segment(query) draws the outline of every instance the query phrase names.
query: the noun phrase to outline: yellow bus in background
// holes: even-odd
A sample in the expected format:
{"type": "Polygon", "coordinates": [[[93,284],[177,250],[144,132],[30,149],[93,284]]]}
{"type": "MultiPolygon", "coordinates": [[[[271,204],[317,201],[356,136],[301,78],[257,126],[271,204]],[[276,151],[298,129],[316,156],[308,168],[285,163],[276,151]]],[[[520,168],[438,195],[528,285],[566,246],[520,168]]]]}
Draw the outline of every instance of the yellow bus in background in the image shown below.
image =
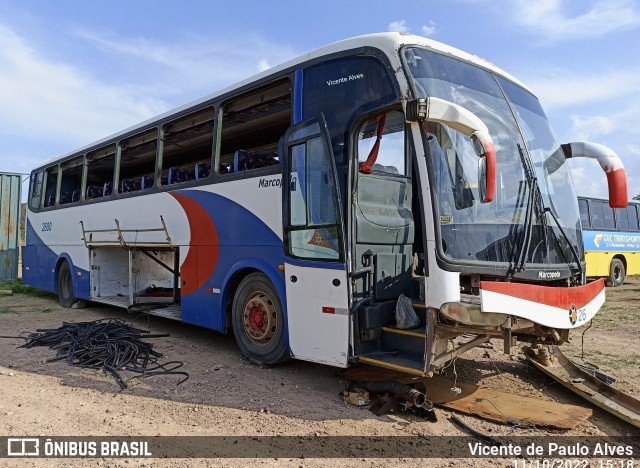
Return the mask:
{"type": "Polygon", "coordinates": [[[588,197],[578,197],[583,236],[586,264],[586,276],[593,278],[605,278],[609,286],[622,286],[627,275],[640,275],[640,202],[630,202],[626,208],[610,208],[608,200],[588,197]]]}

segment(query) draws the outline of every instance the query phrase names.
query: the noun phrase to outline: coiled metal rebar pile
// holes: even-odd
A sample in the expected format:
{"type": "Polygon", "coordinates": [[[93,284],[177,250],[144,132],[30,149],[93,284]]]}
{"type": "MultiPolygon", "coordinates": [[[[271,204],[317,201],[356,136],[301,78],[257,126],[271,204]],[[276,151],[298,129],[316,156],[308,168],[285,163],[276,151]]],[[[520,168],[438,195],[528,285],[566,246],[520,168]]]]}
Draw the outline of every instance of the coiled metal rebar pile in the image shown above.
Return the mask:
{"type": "Polygon", "coordinates": [[[19,347],[28,348],[44,346],[57,350],[56,356],[47,360],[47,362],[66,360],[69,366],[85,368],[101,369],[115,378],[122,390],[128,387],[127,381],[134,378],[158,375],[181,375],[185,377],[177,383],[181,384],[189,378],[188,372],[175,370],[183,366],[183,361],[158,362],[162,354],[152,349],[153,345],[142,341],[142,339],[165,337],[169,334],[152,334],[147,330],[137,329],[118,319],[104,319],[95,321],[74,323],[64,322],[58,329],[40,329],[26,338],[26,343],[19,347]],[[120,371],[128,371],[138,374],[127,380],[121,375],[120,371]]]}

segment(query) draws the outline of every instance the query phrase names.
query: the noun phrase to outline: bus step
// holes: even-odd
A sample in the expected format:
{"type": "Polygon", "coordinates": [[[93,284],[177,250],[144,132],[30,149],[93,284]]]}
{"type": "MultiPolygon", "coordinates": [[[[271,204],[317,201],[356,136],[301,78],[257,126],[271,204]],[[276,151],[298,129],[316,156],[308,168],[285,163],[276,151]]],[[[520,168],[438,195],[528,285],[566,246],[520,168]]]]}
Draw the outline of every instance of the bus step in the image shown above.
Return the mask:
{"type": "Polygon", "coordinates": [[[395,370],[421,376],[427,376],[423,371],[424,366],[421,359],[414,356],[403,354],[391,355],[393,354],[372,353],[371,354],[360,356],[356,359],[360,362],[376,366],[395,370]]]}
{"type": "Polygon", "coordinates": [[[380,351],[396,351],[404,355],[424,357],[426,330],[424,327],[410,330],[403,330],[388,326],[382,328],[382,334],[380,344],[380,351]]]}
{"type": "Polygon", "coordinates": [[[391,326],[382,327],[383,332],[415,337],[420,338],[425,338],[426,332],[426,328],[424,327],[412,329],[401,329],[391,326]]]}

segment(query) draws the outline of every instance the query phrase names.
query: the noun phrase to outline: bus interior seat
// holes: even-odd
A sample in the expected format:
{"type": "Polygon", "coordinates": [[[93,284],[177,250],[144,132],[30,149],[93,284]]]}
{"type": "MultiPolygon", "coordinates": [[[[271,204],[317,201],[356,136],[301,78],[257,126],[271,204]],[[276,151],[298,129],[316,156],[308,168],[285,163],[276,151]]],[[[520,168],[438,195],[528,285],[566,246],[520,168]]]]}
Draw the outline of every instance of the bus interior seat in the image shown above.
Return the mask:
{"type": "Polygon", "coordinates": [[[168,183],[169,185],[179,183],[184,181],[184,176],[182,168],[178,167],[171,167],[168,172],[168,183]]]}
{"type": "Polygon", "coordinates": [[[176,167],[169,168],[168,177],[168,184],[170,185],[178,183],[186,182],[187,181],[194,180],[195,176],[195,172],[193,170],[185,169],[181,167],[176,167]]]}
{"type": "Polygon", "coordinates": [[[66,204],[71,202],[71,195],[66,191],[61,191],[60,196],[60,204],[66,204]]]}
{"type": "Polygon", "coordinates": [[[86,199],[92,199],[101,198],[102,196],[102,190],[97,186],[93,185],[89,185],[88,187],[87,185],[86,195],[86,199]]]}
{"type": "Polygon", "coordinates": [[[55,203],[55,194],[52,194],[46,199],[44,207],[48,207],[53,206],[55,203]]]}
{"type": "Polygon", "coordinates": [[[141,179],[123,179],[121,183],[121,193],[125,193],[137,191],[141,190],[141,179]]]}
{"type": "Polygon", "coordinates": [[[266,154],[254,153],[243,150],[237,150],[234,155],[234,172],[242,171],[278,164],[280,162],[271,154],[266,154]]]}
{"type": "Polygon", "coordinates": [[[154,184],[155,179],[155,175],[145,175],[142,177],[141,184],[141,190],[146,190],[152,188],[154,184]]]}
{"type": "Polygon", "coordinates": [[[224,174],[231,173],[233,172],[231,168],[228,166],[224,164],[220,164],[219,167],[219,174],[224,174]]]}
{"type": "Polygon", "coordinates": [[[112,182],[105,182],[103,186],[103,197],[105,197],[111,195],[113,191],[113,187],[112,182]]]}
{"type": "Polygon", "coordinates": [[[205,162],[201,162],[203,163],[197,163],[196,166],[195,172],[196,176],[196,179],[202,179],[208,177],[210,173],[210,164],[205,162]]]}
{"type": "Polygon", "coordinates": [[[72,202],[76,202],[80,200],[80,189],[74,189],[72,193],[71,200],[72,202]]]}

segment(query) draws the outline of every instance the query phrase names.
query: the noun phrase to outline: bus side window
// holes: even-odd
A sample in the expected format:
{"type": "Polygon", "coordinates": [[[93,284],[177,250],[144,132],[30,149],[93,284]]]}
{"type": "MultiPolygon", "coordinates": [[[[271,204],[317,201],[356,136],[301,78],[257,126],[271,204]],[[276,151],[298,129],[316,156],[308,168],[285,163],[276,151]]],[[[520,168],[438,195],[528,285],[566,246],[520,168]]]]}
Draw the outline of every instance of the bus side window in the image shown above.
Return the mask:
{"type": "Polygon", "coordinates": [[[165,125],[164,130],[162,156],[161,185],[172,185],[205,178],[209,176],[213,152],[215,108],[210,106],[195,112],[165,125]]]}
{"type": "Polygon", "coordinates": [[[82,183],[84,163],[84,156],[80,156],[66,162],[61,165],[61,172],[60,205],[79,201],[82,188],[82,183]]]}
{"type": "Polygon", "coordinates": [[[113,144],[106,147],[91,152],[87,154],[87,169],[86,187],[85,199],[91,199],[101,198],[111,194],[112,188],[112,182],[114,178],[116,147],[117,145],[113,144]]]}
{"type": "Polygon", "coordinates": [[[292,118],[292,108],[291,85],[290,80],[285,79],[234,99],[224,104],[220,128],[221,143],[216,167],[219,174],[242,172],[273,165],[280,164],[278,149],[279,140],[291,124],[292,118]]]}
{"type": "Polygon", "coordinates": [[[629,221],[626,229],[629,231],[638,231],[638,213],[634,205],[629,204],[625,209],[627,212],[627,218],[629,221]]]}
{"type": "Polygon", "coordinates": [[[58,166],[54,166],[46,169],[45,187],[44,194],[44,206],[47,207],[55,206],[56,202],[57,187],[58,181],[59,170],[58,166]]]}
{"type": "Polygon", "coordinates": [[[583,199],[579,199],[578,201],[580,214],[581,225],[586,228],[591,227],[590,225],[589,218],[588,201],[583,199]]]}
{"type": "Polygon", "coordinates": [[[154,128],[122,141],[121,144],[121,153],[118,192],[123,193],[135,192],[142,190],[142,181],[144,175],[155,174],[157,146],[158,146],[158,133],[156,128],[154,128]]]}
{"type": "Polygon", "coordinates": [[[604,227],[603,203],[597,201],[590,201],[591,215],[591,224],[592,228],[596,229],[600,229],[604,227]]]}
{"type": "Polygon", "coordinates": [[[43,170],[36,172],[32,173],[31,177],[30,186],[29,205],[31,209],[37,210],[41,206],[42,192],[44,174],[43,170]]]}
{"type": "Polygon", "coordinates": [[[613,207],[612,209],[607,202],[602,202],[601,205],[603,209],[604,219],[604,228],[614,230],[615,228],[615,223],[613,207]]]}
{"type": "Polygon", "coordinates": [[[628,213],[627,208],[617,208],[615,210],[616,226],[618,230],[625,230],[625,231],[629,229],[629,221],[627,213],[628,213]]]}

